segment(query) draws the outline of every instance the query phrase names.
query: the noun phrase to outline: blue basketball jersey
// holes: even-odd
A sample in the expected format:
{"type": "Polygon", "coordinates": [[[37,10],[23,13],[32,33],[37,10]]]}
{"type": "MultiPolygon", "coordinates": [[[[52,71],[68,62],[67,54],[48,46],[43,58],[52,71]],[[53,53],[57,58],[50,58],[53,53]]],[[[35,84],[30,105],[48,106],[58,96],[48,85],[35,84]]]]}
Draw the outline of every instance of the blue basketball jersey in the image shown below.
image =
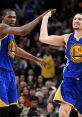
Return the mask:
{"type": "Polygon", "coordinates": [[[2,40],[1,38],[0,47],[0,68],[4,68],[11,71],[13,70],[13,65],[15,54],[15,49],[14,36],[10,34],[8,35],[6,35],[2,40]]]}
{"type": "Polygon", "coordinates": [[[74,33],[72,33],[69,38],[67,44],[66,52],[65,52],[67,60],[67,63],[64,69],[64,73],[63,71],[64,77],[76,78],[80,77],[78,78],[82,78],[82,38],[81,38],[77,41],[75,37],[74,38],[74,33]]]}
{"type": "MultiPolygon", "coordinates": [[[[55,95],[54,100],[55,101],[62,102],[67,104],[73,107],[77,110],[78,110],[79,113],[82,114],[82,87],[81,89],[82,85],[82,38],[79,38],[78,42],[77,40],[74,36],[74,33],[70,34],[70,35],[68,39],[66,38],[65,42],[66,41],[67,41],[67,45],[65,53],[67,59],[67,63],[64,69],[64,70],[63,74],[64,78],[62,81],[62,82],[55,95]]],[[[68,35],[67,36],[68,38],[68,35]]]]}

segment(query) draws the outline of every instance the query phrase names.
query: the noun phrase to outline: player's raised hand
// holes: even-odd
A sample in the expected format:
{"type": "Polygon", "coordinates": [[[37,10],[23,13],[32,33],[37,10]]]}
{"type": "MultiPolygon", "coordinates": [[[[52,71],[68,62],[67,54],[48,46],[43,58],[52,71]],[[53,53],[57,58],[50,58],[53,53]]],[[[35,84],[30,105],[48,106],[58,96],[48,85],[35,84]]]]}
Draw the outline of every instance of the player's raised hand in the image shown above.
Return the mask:
{"type": "Polygon", "coordinates": [[[40,18],[40,19],[47,15],[48,16],[49,14],[50,18],[52,14],[56,12],[56,9],[51,9],[46,11],[38,17],[40,18]]]}
{"type": "Polygon", "coordinates": [[[52,10],[48,10],[45,15],[44,17],[48,17],[48,18],[52,16],[52,14],[56,12],[56,9],[50,9],[52,10]]]}

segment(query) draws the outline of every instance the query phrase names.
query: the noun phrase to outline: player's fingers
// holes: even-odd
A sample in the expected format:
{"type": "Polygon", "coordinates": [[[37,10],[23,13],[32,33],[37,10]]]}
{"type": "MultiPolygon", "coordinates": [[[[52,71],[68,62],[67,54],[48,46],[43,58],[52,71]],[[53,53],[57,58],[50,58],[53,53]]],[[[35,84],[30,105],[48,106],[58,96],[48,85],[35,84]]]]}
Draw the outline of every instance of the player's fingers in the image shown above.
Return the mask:
{"type": "Polygon", "coordinates": [[[53,9],[51,10],[52,14],[56,12],[56,9],[53,9]]]}
{"type": "Polygon", "coordinates": [[[55,10],[57,9],[50,9],[46,11],[41,15],[45,16],[43,15],[49,14],[50,16],[57,11],[55,10]]]}

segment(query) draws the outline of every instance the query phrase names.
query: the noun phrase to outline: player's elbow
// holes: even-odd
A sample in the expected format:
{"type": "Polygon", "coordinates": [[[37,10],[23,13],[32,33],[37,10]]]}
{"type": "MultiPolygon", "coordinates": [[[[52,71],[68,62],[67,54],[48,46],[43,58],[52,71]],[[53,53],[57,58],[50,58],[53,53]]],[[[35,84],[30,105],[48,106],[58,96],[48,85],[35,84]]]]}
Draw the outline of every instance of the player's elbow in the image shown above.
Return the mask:
{"type": "Polygon", "coordinates": [[[40,34],[39,41],[45,43],[48,37],[49,36],[47,36],[44,34],[40,34]]]}
{"type": "Polygon", "coordinates": [[[21,34],[21,36],[25,36],[26,35],[23,31],[21,34]]]}
{"type": "Polygon", "coordinates": [[[43,38],[39,37],[39,41],[42,42],[43,42],[43,38]]]}
{"type": "Polygon", "coordinates": [[[46,43],[46,39],[44,38],[39,38],[39,41],[43,43],[46,43]]]}
{"type": "Polygon", "coordinates": [[[22,31],[21,29],[20,34],[20,36],[26,36],[27,32],[26,34],[26,31],[22,31]]]}

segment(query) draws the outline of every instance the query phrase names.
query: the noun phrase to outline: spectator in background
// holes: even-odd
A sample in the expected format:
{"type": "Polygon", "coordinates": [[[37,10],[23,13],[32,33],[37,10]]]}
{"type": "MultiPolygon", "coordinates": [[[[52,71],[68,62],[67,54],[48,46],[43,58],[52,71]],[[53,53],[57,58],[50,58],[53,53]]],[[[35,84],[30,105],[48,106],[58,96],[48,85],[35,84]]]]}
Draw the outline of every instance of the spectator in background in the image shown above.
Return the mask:
{"type": "Polygon", "coordinates": [[[35,95],[38,97],[38,108],[40,108],[41,109],[46,107],[46,105],[43,99],[44,97],[43,93],[41,91],[37,91],[35,95]]]}
{"type": "Polygon", "coordinates": [[[42,94],[43,92],[44,98],[43,99],[46,106],[47,106],[49,96],[49,92],[48,88],[44,85],[41,89],[42,94]]]}
{"type": "Polygon", "coordinates": [[[32,86],[33,85],[35,84],[35,80],[34,71],[33,69],[29,69],[28,71],[27,80],[28,85],[32,86]]]}
{"type": "Polygon", "coordinates": [[[52,81],[46,81],[45,85],[48,89],[48,90],[52,89],[50,88],[56,84],[52,81]]]}
{"type": "Polygon", "coordinates": [[[48,64],[47,69],[46,67],[42,67],[41,72],[42,77],[43,75],[44,83],[49,80],[53,81],[54,80],[55,72],[55,62],[53,58],[52,57],[51,53],[50,48],[46,47],[48,48],[45,48],[45,51],[43,56],[43,60],[44,60],[49,63],[48,64]]]}
{"type": "Polygon", "coordinates": [[[43,87],[44,83],[43,77],[40,75],[36,78],[36,88],[39,89],[43,87]]]}
{"type": "Polygon", "coordinates": [[[23,92],[23,88],[27,87],[27,83],[25,81],[21,81],[19,84],[18,89],[19,95],[24,95],[22,94],[23,92]]]}
{"type": "Polygon", "coordinates": [[[23,90],[23,95],[25,98],[25,105],[26,107],[30,107],[31,102],[30,99],[29,88],[28,87],[24,87],[23,90]]]}
{"type": "Polygon", "coordinates": [[[19,116],[17,117],[27,117],[28,108],[25,106],[25,97],[24,96],[20,96],[18,100],[19,108],[20,112],[19,110],[19,116]]]}
{"type": "Polygon", "coordinates": [[[30,91],[29,90],[30,97],[35,96],[36,92],[36,88],[32,85],[32,87],[31,85],[29,89],[30,91]]]}
{"type": "Polygon", "coordinates": [[[39,117],[40,116],[40,112],[38,108],[38,97],[34,96],[32,96],[31,99],[31,105],[28,109],[27,113],[27,117],[39,117]]]}

